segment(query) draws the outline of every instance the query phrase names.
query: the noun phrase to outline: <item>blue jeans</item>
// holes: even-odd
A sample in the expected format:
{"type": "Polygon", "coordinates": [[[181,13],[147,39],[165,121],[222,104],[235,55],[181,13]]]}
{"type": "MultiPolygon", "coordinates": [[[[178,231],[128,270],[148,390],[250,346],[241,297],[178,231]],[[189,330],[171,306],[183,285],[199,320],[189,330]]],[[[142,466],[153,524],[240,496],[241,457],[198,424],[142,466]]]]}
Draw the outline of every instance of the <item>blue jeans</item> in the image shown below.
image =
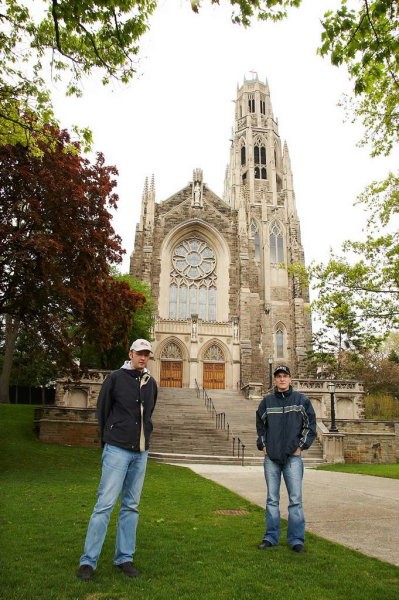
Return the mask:
{"type": "Polygon", "coordinates": [[[290,456],[286,465],[279,465],[266,456],[264,463],[264,470],[267,487],[266,516],[266,530],[263,539],[268,541],[273,545],[277,545],[279,541],[281,530],[279,502],[280,502],[280,495],[281,475],[283,475],[289,498],[288,513],[288,521],[287,538],[288,544],[292,547],[297,544],[303,544],[305,537],[305,521],[302,503],[302,482],[304,469],[301,456],[290,456]]]}
{"type": "Polygon", "coordinates": [[[87,564],[95,569],[99,558],[105,537],[111,512],[121,492],[121,502],[117,530],[114,565],[132,561],[136,544],[136,532],[139,514],[138,507],[145,476],[148,452],[135,452],[114,446],[106,444],[102,456],[102,473],[98,491],[97,501],[89,522],[83,553],[80,559],[80,565],[87,564]]]}

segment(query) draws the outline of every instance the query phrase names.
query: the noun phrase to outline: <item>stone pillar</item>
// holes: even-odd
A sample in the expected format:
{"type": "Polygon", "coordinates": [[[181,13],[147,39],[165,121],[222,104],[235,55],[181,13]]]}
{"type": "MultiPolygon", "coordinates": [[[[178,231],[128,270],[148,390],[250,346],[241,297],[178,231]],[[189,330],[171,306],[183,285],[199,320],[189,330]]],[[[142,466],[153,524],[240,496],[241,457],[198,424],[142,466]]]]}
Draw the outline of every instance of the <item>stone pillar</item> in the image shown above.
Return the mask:
{"type": "Polygon", "coordinates": [[[345,434],[337,433],[328,433],[322,433],[323,459],[328,463],[345,463],[344,454],[344,442],[345,434]]]}

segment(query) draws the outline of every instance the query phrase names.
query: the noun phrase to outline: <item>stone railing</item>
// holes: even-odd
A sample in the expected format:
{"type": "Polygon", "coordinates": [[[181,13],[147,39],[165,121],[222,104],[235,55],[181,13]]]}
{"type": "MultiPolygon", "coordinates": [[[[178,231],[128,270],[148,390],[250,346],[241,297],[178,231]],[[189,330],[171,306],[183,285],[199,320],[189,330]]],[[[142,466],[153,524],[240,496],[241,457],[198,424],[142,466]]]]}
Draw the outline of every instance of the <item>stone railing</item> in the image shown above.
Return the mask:
{"type": "Polygon", "coordinates": [[[263,387],[262,383],[250,382],[246,384],[241,384],[241,392],[246,399],[253,400],[257,400],[258,402],[262,399],[263,395],[263,387]]]}
{"type": "Polygon", "coordinates": [[[329,393],[328,392],[328,385],[333,381],[335,388],[335,393],[352,392],[364,393],[364,387],[361,382],[353,380],[329,380],[325,379],[303,378],[299,378],[297,379],[293,379],[293,385],[296,390],[305,392],[311,390],[329,393]]]}

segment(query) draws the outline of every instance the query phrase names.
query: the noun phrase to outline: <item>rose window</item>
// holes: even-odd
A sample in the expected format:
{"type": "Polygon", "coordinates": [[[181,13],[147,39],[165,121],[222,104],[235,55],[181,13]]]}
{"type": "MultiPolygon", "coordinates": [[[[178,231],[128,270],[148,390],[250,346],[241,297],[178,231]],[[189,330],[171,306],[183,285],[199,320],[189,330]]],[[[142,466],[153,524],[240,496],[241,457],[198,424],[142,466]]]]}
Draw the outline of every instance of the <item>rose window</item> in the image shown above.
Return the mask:
{"type": "Polygon", "coordinates": [[[191,280],[195,280],[202,279],[209,276],[214,270],[216,265],[216,258],[213,251],[204,241],[196,239],[184,240],[175,250],[172,259],[174,267],[179,274],[191,280]]]}

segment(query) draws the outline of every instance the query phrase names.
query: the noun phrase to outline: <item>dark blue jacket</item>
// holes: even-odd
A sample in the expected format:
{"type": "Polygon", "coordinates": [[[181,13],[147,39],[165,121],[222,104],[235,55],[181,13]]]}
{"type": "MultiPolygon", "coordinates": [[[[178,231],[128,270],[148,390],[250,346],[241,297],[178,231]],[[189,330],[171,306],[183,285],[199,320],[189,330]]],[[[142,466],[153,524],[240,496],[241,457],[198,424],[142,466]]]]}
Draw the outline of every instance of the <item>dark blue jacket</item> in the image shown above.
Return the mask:
{"type": "Polygon", "coordinates": [[[258,436],[258,448],[266,447],[266,452],[270,459],[280,464],[285,464],[290,456],[299,448],[308,449],[314,441],[316,434],[316,416],[310,400],[303,394],[296,391],[291,387],[285,392],[279,392],[276,387],[273,392],[265,396],[259,405],[256,415],[256,425],[258,436]]]}

